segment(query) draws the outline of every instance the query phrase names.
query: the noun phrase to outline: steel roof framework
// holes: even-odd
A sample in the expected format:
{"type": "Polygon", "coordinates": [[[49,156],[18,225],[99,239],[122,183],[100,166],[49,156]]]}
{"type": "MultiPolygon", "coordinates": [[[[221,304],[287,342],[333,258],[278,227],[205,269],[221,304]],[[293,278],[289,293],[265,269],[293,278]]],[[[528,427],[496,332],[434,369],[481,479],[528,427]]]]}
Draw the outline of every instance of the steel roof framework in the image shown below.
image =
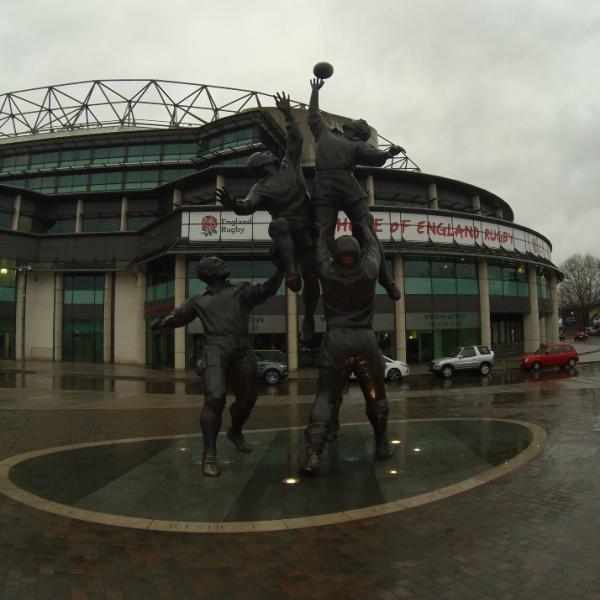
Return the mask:
{"type": "MultiPolygon", "coordinates": [[[[15,138],[20,136],[118,126],[144,128],[167,128],[171,129],[202,126],[224,117],[240,113],[245,110],[273,105],[273,96],[261,92],[209,85],[161,80],[116,79],[77,82],[13,92],[0,95],[0,139],[15,138]]],[[[404,154],[400,154],[389,163],[392,168],[413,171],[420,171],[417,165],[404,154]]],[[[307,108],[304,103],[292,101],[292,108],[307,108]]],[[[379,135],[380,146],[389,146],[390,142],[379,135]]]]}

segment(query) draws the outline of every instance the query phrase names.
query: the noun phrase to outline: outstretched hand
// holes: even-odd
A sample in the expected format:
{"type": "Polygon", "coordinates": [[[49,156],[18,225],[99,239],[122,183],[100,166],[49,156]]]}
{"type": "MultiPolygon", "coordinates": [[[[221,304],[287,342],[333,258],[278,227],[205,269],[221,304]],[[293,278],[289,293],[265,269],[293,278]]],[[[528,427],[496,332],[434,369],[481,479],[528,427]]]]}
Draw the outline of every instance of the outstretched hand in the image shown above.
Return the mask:
{"type": "Polygon", "coordinates": [[[405,149],[400,146],[396,145],[392,145],[388,150],[389,155],[391,156],[395,156],[401,153],[405,153],[405,149]]]}
{"type": "Polygon", "coordinates": [[[323,79],[318,78],[314,78],[309,81],[313,90],[320,90],[323,86],[325,82],[323,79]]]}
{"type": "Polygon", "coordinates": [[[273,97],[275,100],[277,108],[281,111],[284,112],[291,110],[291,107],[289,93],[286,97],[285,91],[280,94],[278,91],[273,97]]]}
{"type": "Polygon", "coordinates": [[[234,198],[226,188],[217,188],[213,193],[214,199],[221,203],[224,207],[232,210],[236,207],[236,202],[234,198]]]}
{"type": "Polygon", "coordinates": [[[160,328],[162,324],[163,319],[160,317],[156,317],[158,318],[153,319],[150,326],[151,330],[155,330],[160,328]]]}

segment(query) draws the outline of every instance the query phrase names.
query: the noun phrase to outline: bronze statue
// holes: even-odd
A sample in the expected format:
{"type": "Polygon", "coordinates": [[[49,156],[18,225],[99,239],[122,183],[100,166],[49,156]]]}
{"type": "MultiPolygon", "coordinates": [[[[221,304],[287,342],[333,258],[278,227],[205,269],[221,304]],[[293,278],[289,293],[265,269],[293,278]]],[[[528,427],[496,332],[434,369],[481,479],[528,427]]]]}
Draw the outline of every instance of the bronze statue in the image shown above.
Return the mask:
{"type": "Polygon", "coordinates": [[[268,232],[274,243],[275,250],[284,267],[286,287],[293,292],[298,292],[303,288],[304,316],[300,340],[308,344],[314,336],[314,314],[319,296],[319,286],[315,266],[310,199],[301,166],[303,139],[298,124],[293,115],[288,95],[278,93],[274,97],[277,107],[285,115],[286,129],[286,153],[281,162],[270,152],[258,152],[250,156],[246,166],[250,174],[260,178],[244,199],[235,199],[226,188],[216,190],[215,197],[223,206],[239,215],[247,215],[259,210],[267,210],[272,218],[268,232]]]}
{"type": "MultiPolygon", "coordinates": [[[[369,125],[363,120],[350,120],[343,124],[341,132],[327,124],[322,117],[319,108],[319,91],[325,83],[319,78],[311,79],[312,92],[309,105],[308,122],[316,142],[315,171],[315,178],[312,201],[315,221],[333,231],[333,225],[337,222],[338,210],[343,210],[354,226],[362,221],[369,213],[366,194],[355,178],[353,172],[356,165],[383,166],[388,159],[404,151],[400,146],[393,145],[386,151],[378,150],[368,143],[371,133],[369,125]]],[[[400,293],[393,279],[386,269],[383,248],[378,240],[380,255],[379,282],[386,290],[390,298],[396,301],[400,298],[400,293]]]]}
{"type": "Polygon", "coordinates": [[[301,474],[314,474],[320,469],[322,452],[328,439],[334,439],[338,428],[337,412],[341,402],[342,392],[351,374],[355,373],[364,396],[367,416],[372,426],[375,437],[375,457],[381,461],[394,455],[387,440],[387,424],[389,409],[384,383],[385,365],[373,328],[376,283],[379,275],[381,256],[378,243],[373,233],[373,219],[368,213],[354,228],[354,236],[343,236],[335,240],[333,256],[330,251],[328,241],[333,232],[318,224],[317,256],[326,325],[326,332],[320,350],[318,387],[308,426],[305,430],[306,456],[301,474]],[[362,250],[356,238],[361,238],[362,250]]]}
{"type": "Polygon", "coordinates": [[[190,297],[166,317],[155,319],[151,324],[152,329],[181,327],[191,322],[197,317],[201,320],[206,338],[202,358],[202,367],[205,391],[204,403],[200,416],[200,425],[203,436],[203,446],[202,471],[205,476],[216,477],[220,475],[217,459],[216,443],[226,402],[227,382],[231,383],[235,398],[230,407],[231,426],[227,431],[227,437],[240,452],[251,452],[252,448],[248,445],[242,432],[242,427],[249,417],[257,399],[257,362],[248,337],[249,318],[251,309],[276,293],[283,281],[283,269],[278,262],[276,271],[265,283],[241,282],[233,284],[228,281],[230,272],[225,262],[218,257],[208,256],[199,261],[197,268],[197,277],[207,284],[206,288],[190,297]]]}

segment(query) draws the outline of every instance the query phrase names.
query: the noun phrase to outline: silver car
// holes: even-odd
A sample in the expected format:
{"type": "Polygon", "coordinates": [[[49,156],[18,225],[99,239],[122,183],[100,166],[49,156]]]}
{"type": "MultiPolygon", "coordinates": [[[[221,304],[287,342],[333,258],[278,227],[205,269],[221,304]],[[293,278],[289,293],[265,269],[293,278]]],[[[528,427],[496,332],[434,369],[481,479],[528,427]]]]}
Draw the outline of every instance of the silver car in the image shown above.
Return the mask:
{"type": "Polygon", "coordinates": [[[449,378],[453,375],[455,371],[477,371],[483,375],[488,375],[494,364],[494,352],[489,350],[487,346],[481,345],[474,346],[464,346],[455,348],[448,356],[435,359],[427,364],[427,369],[434,374],[449,378]]]}

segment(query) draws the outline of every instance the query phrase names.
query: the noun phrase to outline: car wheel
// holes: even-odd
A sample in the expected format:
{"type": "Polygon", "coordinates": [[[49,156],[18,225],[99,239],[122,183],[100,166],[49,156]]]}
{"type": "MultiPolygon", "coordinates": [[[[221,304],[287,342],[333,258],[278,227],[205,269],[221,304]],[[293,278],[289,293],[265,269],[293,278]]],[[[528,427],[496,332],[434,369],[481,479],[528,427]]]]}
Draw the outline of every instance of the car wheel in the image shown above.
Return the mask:
{"type": "Polygon", "coordinates": [[[273,369],[270,369],[265,372],[264,377],[265,381],[269,384],[277,384],[280,379],[280,375],[277,371],[273,369]]]}
{"type": "Polygon", "coordinates": [[[491,367],[489,363],[482,363],[479,367],[479,371],[481,375],[487,375],[490,373],[491,369],[491,367]]]}
{"type": "Polygon", "coordinates": [[[446,378],[450,378],[452,376],[454,371],[453,367],[449,365],[444,365],[446,366],[442,367],[441,372],[442,377],[446,378]]]}
{"type": "Polygon", "coordinates": [[[532,364],[531,369],[534,371],[539,371],[541,367],[541,364],[537,361],[532,364]]]}
{"type": "Polygon", "coordinates": [[[577,362],[574,358],[570,358],[568,361],[567,366],[572,369],[573,368],[576,366],[576,362],[577,362]]]}
{"type": "Polygon", "coordinates": [[[400,380],[402,376],[400,370],[395,368],[391,368],[393,369],[390,369],[387,375],[387,378],[391,381],[396,381],[400,380]]]}

